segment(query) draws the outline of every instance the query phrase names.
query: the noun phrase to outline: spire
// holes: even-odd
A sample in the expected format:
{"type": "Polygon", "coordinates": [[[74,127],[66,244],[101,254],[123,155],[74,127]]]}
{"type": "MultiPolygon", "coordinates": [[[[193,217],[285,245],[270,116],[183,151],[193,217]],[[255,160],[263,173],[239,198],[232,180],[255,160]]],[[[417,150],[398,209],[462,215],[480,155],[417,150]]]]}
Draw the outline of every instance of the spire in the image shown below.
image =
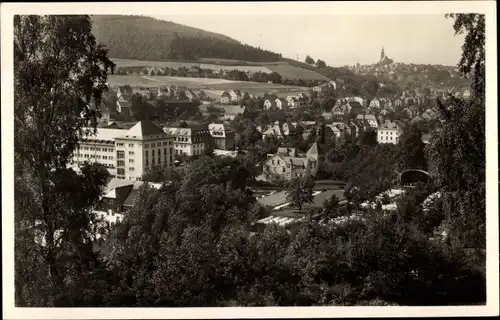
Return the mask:
{"type": "Polygon", "coordinates": [[[381,56],[381,61],[385,56],[385,54],[384,47],[382,47],[381,56]]]}

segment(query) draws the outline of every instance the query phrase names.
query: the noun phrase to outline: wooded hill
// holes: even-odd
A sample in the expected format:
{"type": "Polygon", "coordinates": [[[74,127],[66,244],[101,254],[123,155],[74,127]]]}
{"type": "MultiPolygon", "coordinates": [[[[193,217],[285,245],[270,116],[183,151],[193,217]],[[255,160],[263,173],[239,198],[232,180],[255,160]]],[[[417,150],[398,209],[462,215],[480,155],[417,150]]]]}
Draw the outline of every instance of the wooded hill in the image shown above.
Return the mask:
{"type": "Polygon", "coordinates": [[[195,60],[201,58],[237,59],[260,62],[280,61],[282,55],[246,45],[226,36],[179,24],[143,16],[103,15],[92,15],[93,26],[92,30],[98,41],[106,45],[109,50],[109,56],[115,58],[160,61],[175,60],[195,60]]]}

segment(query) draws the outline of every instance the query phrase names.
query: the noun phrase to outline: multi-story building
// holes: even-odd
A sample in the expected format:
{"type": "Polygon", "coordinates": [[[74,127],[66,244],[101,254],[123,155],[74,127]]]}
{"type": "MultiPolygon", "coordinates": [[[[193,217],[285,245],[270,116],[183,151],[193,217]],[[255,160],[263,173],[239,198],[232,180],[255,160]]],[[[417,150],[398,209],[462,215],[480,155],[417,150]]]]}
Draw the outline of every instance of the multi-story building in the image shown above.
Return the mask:
{"type": "Polygon", "coordinates": [[[115,138],[116,150],[116,164],[117,172],[116,177],[120,179],[137,180],[141,180],[143,173],[156,167],[164,168],[173,166],[173,139],[159,127],[149,121],[141,121],[128,130],[125,134],[115,138]]]}
{"type": "Polygon", "coordinates": [[[219,124],[211,123],[208,127],[210,134],[212,138],[213,145],[215,149],[230,150],[234,150],[235,146],[235,134],[230,128],[223,124],[219,124]]]}
{"type": "Polygon", "coordinates": [[[118,129],[98,128],[96,134],[85,138],[80,141],[79,147],[74,153],[71,163],[74,166],[78,167],[85,162],[99,163],[107,167],[111,174],[117,178],[138,181],[142,180],[142,176],[146,171],[156,167],[171,167],[173,163],[173,139],[160,128],[149,121],[140,121],[128,130],[122,129],[118,129]]]}
{"type": "Polygon", "coordinates": [[[193,127],[181,128],[183,127],[165,127],[163,130],[167,133],[173,137],[174,147],[174,155],[185,155],[190,156],[203,155],[205,148],[208,147],[208,142],[207,137],[210,138],[210,134],[208,128],[200,127],[195,128],[193,127]]]}
{"type": "Polygon", "coordinates": [[[294,149],[286,149],[280,148],[276,154],[272,155],[268,155],[268,158],[265,163],[263,169],[262,179],[266,181],[275,181],[279,180],[284,181],[290,181],[296,178],[310,175],[314,176],[317,172],[320,164],[320,154],[318,144],[314,143],[305,155],[300,156],[296,154],[294,149]]]}
{"type": "Polygon", "coordinates": [[[403,125],[399,122],[391,122],[390,120],[386,120],[385,122],[378,127],[377,134],[377,143],[388,143],[397,144],[402,133],[403,129],[403,125]]]}

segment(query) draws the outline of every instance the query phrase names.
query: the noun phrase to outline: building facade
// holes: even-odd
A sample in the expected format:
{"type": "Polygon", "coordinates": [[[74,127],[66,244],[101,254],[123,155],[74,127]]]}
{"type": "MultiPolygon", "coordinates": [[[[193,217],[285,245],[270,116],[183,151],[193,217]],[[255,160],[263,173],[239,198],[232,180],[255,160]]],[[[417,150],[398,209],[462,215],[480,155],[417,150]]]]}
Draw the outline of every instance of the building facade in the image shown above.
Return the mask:
{"type": "Polygon", "coordinates": [[[296,178],[310,175],[315,176],[318,170],[320,163],[319,155],[317,143],[314,143],[305,155],[301,156],[297,156],[294,149],[290,154],[291,149],[279,150],[275,155],[269,155],[263,167],[262,179],[266,181],[290,181],[296,178]]]}
{"type": "Polygon", "coordinates": [[[399,137],[401,136],[403,128],[402,124],[397,122],[392,122],[388,120],[386,120],[383,124],[378,127],[377,134],[377,142],[380,143],[388,143],[397,144],[399,141],[399,137]]]}
{"type": "Polygon", "coordinates": [[[102,164],[107,168],[111,175],[119,179],[125,179],[135,181],[141,181],[144,173],[154,167],[160,167],[162,168],[171,167],[173,163],[173,139],[160,128],[149,121],[140,121],[128,130],[122,129],[118,129],[98,128],[96,134],[87,137],[81,140],[78,147],[73,154],[70,164],[75,167],[79,167],[86,162],[102,164]]]}
{"type": "Polygon", "coordinates": [[[191,128],[171,127],[167,127],[163,130],[173,137],[174,149],[174,156],[179,155],[194,156],[203,155],[205,148],[208,147],[207,139],[205,138],[209,137],[209,133],[208,129],[204,128],[191,128]]]}
{"type": "Polygon", "coordinates": [[[215,149],[230,150],[235,150],[235,135],[233,131],[227,126],[223,124],[219,124],[211,123],[208,127],[212,140],[213,146],[215,149]]]}

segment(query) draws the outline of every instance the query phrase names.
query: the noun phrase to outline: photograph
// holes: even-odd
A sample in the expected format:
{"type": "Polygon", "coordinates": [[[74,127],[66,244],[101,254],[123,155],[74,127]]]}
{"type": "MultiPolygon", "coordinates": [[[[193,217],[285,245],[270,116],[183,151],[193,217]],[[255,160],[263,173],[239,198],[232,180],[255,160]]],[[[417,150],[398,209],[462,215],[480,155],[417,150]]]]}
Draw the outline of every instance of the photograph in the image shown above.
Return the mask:
{"type": "Polygon", "coordinates": [[[4,289],[9,286],[12,319],[30,314],[37,319],[148,316],[151,308],[158,311],[154,316],[183,318],[182,310],[200,310],[189,318],[226,317],[223,310],[233,310],[232,317],[248,317],[254,310],[292,317],[314,317],[314,310],[336,318],[335,308],[382,312],[399,310],[408,316],[413,307],[443,307],[469,315],[498,314],[498,163],[495,1],[434,2],[375,1],[361,5],[354,2],[158,3],[121,3],[29,4],[2,4],[2,170],[3,228],[4,268],[10,270],[4,289]],[[102,313],[72,310],[107,310],[102,313]]]}

